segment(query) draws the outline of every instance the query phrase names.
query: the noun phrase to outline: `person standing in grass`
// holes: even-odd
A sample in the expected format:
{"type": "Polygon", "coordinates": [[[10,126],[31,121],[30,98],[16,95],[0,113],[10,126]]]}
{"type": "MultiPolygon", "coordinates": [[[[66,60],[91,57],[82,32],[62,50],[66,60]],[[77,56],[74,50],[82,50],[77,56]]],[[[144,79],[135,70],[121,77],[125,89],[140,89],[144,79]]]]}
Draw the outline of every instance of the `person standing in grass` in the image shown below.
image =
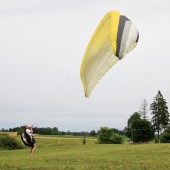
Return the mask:
{"type": "Polygon", "coordinates": [[[31,126],[25,125],[24,128],[25,128],[25,132],[29,139],[27,140],[29,141],[31,148],[32,146],[30,153],[31,157],[34,153],[36,148],[36,141],[33,134],[33,128],[31,126]]]}

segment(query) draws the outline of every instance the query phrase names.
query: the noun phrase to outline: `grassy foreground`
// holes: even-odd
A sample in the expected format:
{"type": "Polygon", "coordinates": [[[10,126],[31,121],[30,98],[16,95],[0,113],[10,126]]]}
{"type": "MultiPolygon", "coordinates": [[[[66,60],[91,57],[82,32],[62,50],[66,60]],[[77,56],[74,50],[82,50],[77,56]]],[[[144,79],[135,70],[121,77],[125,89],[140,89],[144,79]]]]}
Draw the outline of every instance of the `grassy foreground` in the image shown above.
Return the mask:
{"type": "Polygon", "coordinates": [[[95,140],[91,139],[87,140],[87,144],[82,146],[82,140],[69,138],[65,139],[57,138],[51,137],[53,138],[44,138],[40,137],[42,138],[37,138],[37,143],[38,147],[33,157],[29,156],[29,148],[24,149],[20,150],[15,150],[11,151],[7,150],[0,151],[0,170],[10,169],[11,170],[22,170],[20,169],[29,170],[144,170],[170,170],[170,144],[151,144],[129,145],[122,144],[120,145],[107,145],[95,144],[95,140]]]}

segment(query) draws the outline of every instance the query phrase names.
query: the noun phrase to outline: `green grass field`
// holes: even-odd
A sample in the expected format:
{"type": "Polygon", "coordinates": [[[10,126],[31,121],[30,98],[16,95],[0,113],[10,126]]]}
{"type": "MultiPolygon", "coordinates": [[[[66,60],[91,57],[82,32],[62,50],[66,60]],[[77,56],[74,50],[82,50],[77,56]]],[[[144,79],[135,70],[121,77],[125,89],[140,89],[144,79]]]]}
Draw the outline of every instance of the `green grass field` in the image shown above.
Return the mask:
{"type": "Polygon", "coordinates": [[[82,144],[82,138],[65,138],[45,136],[37,136],[37,149],[34,156],[29,156],[29,148],[18,150],[0,150],[0,170],[6,170],[4,169],[15,170],[22,170],[20,169],[29,170],[170,170],[170,144],[137,144],[131,145],[127,144],[115,145],[111,144],[106,145],[102,144],[95,144],[96,140],[87,138],[86,146],[82,144]]]}

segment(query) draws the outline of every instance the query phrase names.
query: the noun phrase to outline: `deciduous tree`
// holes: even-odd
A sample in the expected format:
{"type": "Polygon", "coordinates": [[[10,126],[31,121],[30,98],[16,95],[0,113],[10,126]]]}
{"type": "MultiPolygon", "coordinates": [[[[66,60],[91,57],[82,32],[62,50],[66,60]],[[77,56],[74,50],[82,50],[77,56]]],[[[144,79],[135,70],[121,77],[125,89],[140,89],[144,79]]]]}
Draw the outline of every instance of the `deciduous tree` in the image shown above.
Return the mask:
{"type": "Polygon", "coordinates": [[[126,127],[126,129],[128,137],[130,137],[133,142],[147,142],[153,139],[154,135],[152,126],[150,121],[146,120],[147,119],[142,119],[140,114],[137,112],[135,112],[128,120],[128,127],[126,127]]]}

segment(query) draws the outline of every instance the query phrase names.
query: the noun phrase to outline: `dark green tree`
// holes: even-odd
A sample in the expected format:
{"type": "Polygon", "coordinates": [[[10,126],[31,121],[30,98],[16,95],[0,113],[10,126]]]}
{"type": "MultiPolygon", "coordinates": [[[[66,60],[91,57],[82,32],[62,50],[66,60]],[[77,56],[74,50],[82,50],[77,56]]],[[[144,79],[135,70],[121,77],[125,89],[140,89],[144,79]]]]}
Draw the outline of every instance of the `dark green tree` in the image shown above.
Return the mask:
{"type": "Polygon", "coordinates": [[[150,121],[149,121],[145,119],[139,119],[132,123],[131,127],[131,131],[133,139],[133,142],[139,143],[140,142],[146,142],[151,141],[154,137],[154,131],[150,121]]]}
{"type": "Polygon", "coordinates": [[[137,120],[141,119],[141,115],[137,112],[133,113],[133,114],[128,120],[128,127],[130,127],[133,122],[137,120]]]}
{"type": "Polygon", "coordinates": [[[133,122],[134,122],[141,119],[140,117],[142,116],[137,112],[135,112],[134,114],[133,112],[133,116],[132,114],[128,120],[127,125],[127,127],[125,127],[124,131],[126,131],[126,135],[130,138],[132,139],[132,126],[133,122]]]}
{"type": "Polygon", "coordinates": [[[126,128],[127,135],[132,141],[137,143],[140,142],[147,142],[152,140],[154,136],[154,132],[152,127],[151,122],[145,119],[142,119],[140,114],[137,112],[135,112],[128,120],[128,126],[126,128]]]}
{"type": "Polygon", "coordinates": [[[159,90],[157,94],[155,98],[154,96],[154,100],[152,104],[150,106],[152,116],[153,114],[152,120],[152,122],[155,132],[159,133],[158,134],[158,140],[160,143],[160,134],[161,130],[166,129],[164,128],[168,125],[169,119],[169,114],[166,100],[163,97],[163,96],[159,90]]]}
{"type": "Polygon", "coordinates": [[[96,134],[95,130],[93,130],[88,134],[91,136],[96,136],[96,134]]]}

